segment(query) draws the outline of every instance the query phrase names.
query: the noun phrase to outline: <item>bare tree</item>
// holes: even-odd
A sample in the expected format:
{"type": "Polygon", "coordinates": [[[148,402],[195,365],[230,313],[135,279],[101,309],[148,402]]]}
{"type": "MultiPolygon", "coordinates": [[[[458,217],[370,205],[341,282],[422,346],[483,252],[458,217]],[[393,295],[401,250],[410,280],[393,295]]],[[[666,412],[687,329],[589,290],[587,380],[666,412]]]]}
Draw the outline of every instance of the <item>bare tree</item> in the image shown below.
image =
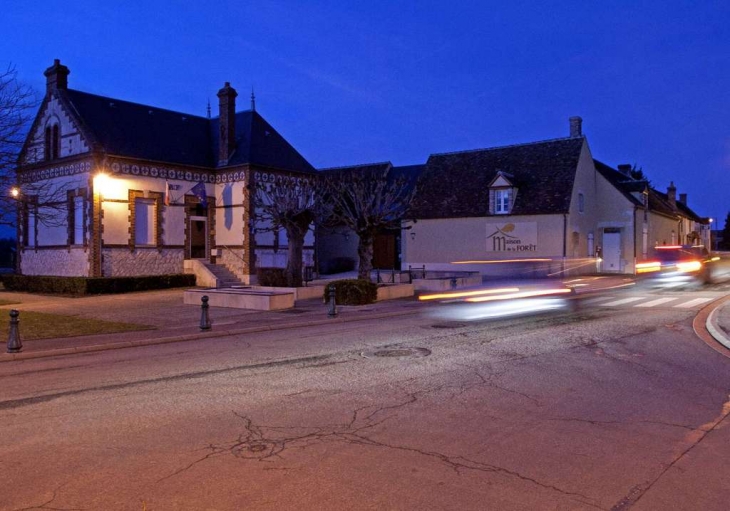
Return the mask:
{"type": "Polygon", "coordinates": [[[259,232],[276,232],[282,229],[286,232],[288,255],[286,271],[288,286],[298,287],[302,285],[302,261],[304,241],[305,237],[316,217],[318,191],[317,187],[318,181],[316,176],[278,176],[274,182],[259,181],[255,183],[254,199],[256,228],[259,232]]]}
{"type": "Polygon", "coordinates": [[[16,184],[15,168],[18,156],[22,148],[37,102],[36,96],[31,88],[20,83],[17,79],[17,73],[14,67],[10,66],[0,74],[0,225],[15,225],[17,202],[18,197],[10,194],[16,184]]]}
{"type": "Polygon", "coordinates": [[[358,278],[369,279],[372,268],[373,244],[376,234],[384,230],[399,229],[407,217],[416,189],[415,178],[404,174],[398,174],[390,163],[358,167],[330,172],[325,176],[323,184],[326,200],[331,205],[327,225],[343,225],[353,230],[359,236],[358,249],[359,263],[358,278]]]}

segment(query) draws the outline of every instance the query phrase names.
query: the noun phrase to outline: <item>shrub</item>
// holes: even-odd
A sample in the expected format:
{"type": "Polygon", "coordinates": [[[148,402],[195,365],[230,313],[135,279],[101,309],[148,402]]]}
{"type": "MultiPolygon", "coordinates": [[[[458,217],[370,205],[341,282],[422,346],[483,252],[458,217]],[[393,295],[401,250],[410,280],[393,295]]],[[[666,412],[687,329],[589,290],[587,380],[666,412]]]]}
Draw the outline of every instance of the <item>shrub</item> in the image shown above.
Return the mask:
{"type": "Polygon", "coordinates": [[[6,275],[3,279],[4,288],[11,291],[20,291],[32,293],[72,295],[77,296],[101,294],[113,294],[158,289],[164,289],[178,287],[190,287],[195,286],[195,276],[190,274],[172,274],[168,275],[128,277],[102,277],[96,278],[23,275],[6,275]]]}
{"type": "Polygon", "coordinates": [[[363,305],[373,303],[377,300],[377,285],[367,280],[361,279],[344,279],[330,282],[325,288],[323,298],[325,302],[329,299],[328,291],[329,285],[335,285],[335,290],[336,303],[342,305],[363,305]]]}
{"type": "Polygon", "coordinates": [[[288,282],[285,268],[272,268],[262,267],[257,269],[257,277],[259,285],[263,286],[282,287],[288,287],[288,282]]]}

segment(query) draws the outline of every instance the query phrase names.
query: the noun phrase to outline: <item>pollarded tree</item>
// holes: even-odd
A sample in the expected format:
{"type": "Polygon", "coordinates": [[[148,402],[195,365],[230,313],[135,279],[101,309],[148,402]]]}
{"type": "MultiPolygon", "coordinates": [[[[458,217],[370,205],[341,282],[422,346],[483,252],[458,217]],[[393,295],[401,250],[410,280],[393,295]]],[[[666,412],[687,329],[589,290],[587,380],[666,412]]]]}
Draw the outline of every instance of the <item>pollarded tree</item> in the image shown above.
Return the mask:
{"type": "Polygon", "coordinates": [[[343,225],[354,231],[359,236],[358,251],[359,261],[358,278],[369,279],[373,264],[373,243],[376,235],[383,230],[399,229],[407,218],[411,204],[416,192],[416,182],[413,176],[399,172],[389,163],[360,166],[327,172],[323,177],[324,201],[329,207],[326,223],[332,226],[343,225]]]}
{"type": "Polygon", "coordinates": [[[318,181],[317,176],[308,176],[278,176],[274,182],[268,181],[257,181],[254,186],[254,200],[256,228],[259,232],[276,232],[283,229],[287,237],[288,255],[286,273],[288,286],[298,287],[302,285],[302,263],[303,249],[305,237],[316,218],[318,205],[317,197],[318,193],[318,181]]]}

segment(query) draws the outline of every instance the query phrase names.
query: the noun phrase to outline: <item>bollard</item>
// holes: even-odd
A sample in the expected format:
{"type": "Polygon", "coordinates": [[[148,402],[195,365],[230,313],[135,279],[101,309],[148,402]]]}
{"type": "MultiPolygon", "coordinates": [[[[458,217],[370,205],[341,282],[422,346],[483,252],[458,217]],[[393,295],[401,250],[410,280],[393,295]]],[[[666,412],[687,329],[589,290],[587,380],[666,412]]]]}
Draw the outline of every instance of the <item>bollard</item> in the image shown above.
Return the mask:
{"type": "Polygon", "coordinates": [[[204,295],[201,299],[202,304],[201,305],[201,311],[200,330],[211,330],[211,322],[209,316],[209,303],[208,305],[209,297],[204,295]]]}
{"type": "Polygon", "coordinates": [[[328,287],[329,303],[328,317],[335,317],[338,315],[336,305],[336,288],[334,284],[330,284],[328,287]]]}
{"type": "Polygon", "coordinates": [[[22,343],[20,338],[19,329],[19,311],[14,309],[10,311],[9,337],[7,344],[7,353],[14,353],[22,351],[22,343]]]}

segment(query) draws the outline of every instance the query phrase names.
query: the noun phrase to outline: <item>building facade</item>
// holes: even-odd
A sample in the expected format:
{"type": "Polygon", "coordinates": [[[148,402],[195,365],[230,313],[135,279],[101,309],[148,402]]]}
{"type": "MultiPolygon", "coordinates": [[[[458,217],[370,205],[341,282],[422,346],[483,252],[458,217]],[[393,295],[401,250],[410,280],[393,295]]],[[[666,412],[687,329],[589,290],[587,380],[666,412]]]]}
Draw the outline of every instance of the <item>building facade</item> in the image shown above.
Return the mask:
{"type": "MultiPolygon", "coordinates": [[[[236,112],[236,91],[227,82],[218,93],[218,117],[195,116],[73,90],[68,87],[69,69],[57,60],[45,72],[47,83],[46,93],[19,159],[17,174],[19,194],[19,270],[22,274],[102,277],[182,273],[189,261],[223,264],[244,282],[251,282],[257,266],[284,266],[286,262],[286,239],[278,232],[263,232],[256,223],[252,192],[255,182],[274,182],[278,179],[307,179],[315,170],[255,109],[253,96],[250,110],[236,112]]],[[[313,255],[313,236],[305,240],[305,257],[310,265],[313,255]]]]}

